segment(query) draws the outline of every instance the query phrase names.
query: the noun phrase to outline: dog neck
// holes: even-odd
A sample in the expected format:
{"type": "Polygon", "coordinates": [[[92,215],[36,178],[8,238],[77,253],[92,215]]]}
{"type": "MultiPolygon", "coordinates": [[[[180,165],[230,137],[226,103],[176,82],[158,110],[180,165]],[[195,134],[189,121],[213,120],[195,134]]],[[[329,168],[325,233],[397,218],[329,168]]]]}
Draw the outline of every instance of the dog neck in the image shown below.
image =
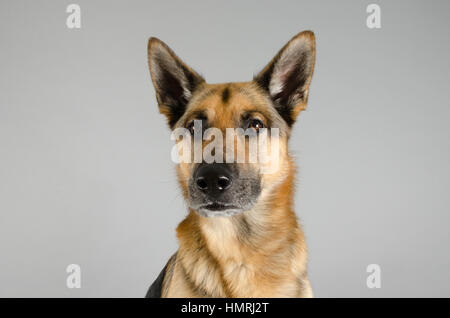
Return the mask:
{"type": "Polygon", "coordinates": [[[199,216],[195,211],[191,211],[187,217],[177,228],[177,235],[180,243],[179,256],[186,272],[191,275],[193,281],[202,281],[202,275],[211,274],[211,268],[217,270],[216,277],[216,287],[212,282],[209,286],[203,286],[204,293],[215,296],[237,297],[251,294],[256,296],[260,293],[271,294],[267,289],[271,284],[279,286],[279,281],[293,273],[296,275],[305,271],[306,261],[306,249],[302,230],[299,226],[293,208],[294,169],[292,167],[289,173],[283,181],[262,198],[258,202],[253,209],[230,217],[217,217],[207,218],[199,216]],[[204,264],[206,268],[203,274],[201,268],[204,264]]]}

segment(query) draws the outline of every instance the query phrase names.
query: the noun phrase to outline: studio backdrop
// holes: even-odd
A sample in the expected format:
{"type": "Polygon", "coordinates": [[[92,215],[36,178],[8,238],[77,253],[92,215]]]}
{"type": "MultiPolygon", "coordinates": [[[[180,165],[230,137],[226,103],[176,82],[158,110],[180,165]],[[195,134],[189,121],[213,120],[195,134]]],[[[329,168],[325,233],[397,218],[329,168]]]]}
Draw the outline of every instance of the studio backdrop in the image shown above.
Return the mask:
{"type": "Polygon", "coordinates": [[[142,297],[178,246],[175,231],[177,225],[186,215],[187,209],[177,182],[171,152],[173,145],[165,119],[159,113],[147,63],[147,41],[152,35],[161,39],[210,83],[250,80],[290,38],[302,30],[313,30],[316,38],[316,61],[307,110],[301,113],[293,129],[289,146],[298,166],[295,209],[306,237],[309,253],[308,274],[316,297],[450,297],[450,124],[450,3],[446,1],[163,1],[23,1],[0,1],[0,297],[142,297]]]}

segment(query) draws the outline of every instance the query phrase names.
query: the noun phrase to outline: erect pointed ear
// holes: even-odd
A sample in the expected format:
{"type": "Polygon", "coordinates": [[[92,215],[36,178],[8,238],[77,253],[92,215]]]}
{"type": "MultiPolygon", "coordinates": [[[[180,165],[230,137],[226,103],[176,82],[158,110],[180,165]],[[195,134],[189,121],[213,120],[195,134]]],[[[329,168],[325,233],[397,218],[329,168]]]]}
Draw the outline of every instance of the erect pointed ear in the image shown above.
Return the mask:
{"type": "Polygon", "coordinates": [[[273,101],[276,108],[290,127],[293,124],[299,112],[307,107],[308,91],[313,72],[315,60],[315,40],[314,33],[310,31],[303,31],[291,39],[278,53],[272,60],[259,74],[255,76],[254,81],[262,88],[267,91],[273,101]]]}
{"type": "Polygon", "coordinates": [[[175,124],[184,113],[187,105],[195,90],[204,80],[200,75],[183,63],[165,43],[158,39],[151,37],[148,43],[148,60],[152,81],[155,88],[157,100],[160,112],[166,115],[169,124],[172,129],[175,124]]]}

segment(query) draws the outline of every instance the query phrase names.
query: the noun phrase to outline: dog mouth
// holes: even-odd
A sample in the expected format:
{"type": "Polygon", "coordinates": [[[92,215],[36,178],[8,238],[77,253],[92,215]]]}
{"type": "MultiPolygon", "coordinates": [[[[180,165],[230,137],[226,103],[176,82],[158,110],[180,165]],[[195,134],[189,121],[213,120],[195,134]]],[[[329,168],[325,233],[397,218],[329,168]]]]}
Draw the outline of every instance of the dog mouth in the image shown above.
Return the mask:
{"type": "Polygon", "coordinates": [[[200,206],[200,207],[201,210],[205,210],[215,212],[213,211],[218,211],[234,210],[238,209],[238,207],[234,205],[226,203],[220,202],[213,202],[200,206]]]}
{"type": "Polygon", "coordinates": [[[207,203],[202,205],[196,209],[195,210],[200,216],[207,217],[229,217],[242,212],[244,210],[238,206],[232,204],[220,202],[209,202],[207,203]]]}

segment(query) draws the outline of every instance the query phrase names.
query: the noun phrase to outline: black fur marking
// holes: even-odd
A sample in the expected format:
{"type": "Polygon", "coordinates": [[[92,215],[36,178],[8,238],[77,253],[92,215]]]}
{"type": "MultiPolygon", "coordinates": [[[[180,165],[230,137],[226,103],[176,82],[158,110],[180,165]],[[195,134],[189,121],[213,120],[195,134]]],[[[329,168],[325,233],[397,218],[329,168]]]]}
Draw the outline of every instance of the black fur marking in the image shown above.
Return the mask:
{"type": "Polygon", "coordinates": [[[223,90],[222,95],[222,99],[223,103],[227,103],[229,99],[231,94],[229,88],[227,87],[223,90]]]}
{"type": "Polygon", "coordinates": [[[162,287],[168,264],[168,262],[150,287],[146,294],[145,298],[161,298],[162,291],[162,287]]]}
{"type": "Polygon", "coordinates": [[[279,104],[279,103],[275,101],[275,107],[278,112],[285,121],[289,127],[292,127],[295,121],[294,121],[291,107],[285,104],[279,104]]]}

